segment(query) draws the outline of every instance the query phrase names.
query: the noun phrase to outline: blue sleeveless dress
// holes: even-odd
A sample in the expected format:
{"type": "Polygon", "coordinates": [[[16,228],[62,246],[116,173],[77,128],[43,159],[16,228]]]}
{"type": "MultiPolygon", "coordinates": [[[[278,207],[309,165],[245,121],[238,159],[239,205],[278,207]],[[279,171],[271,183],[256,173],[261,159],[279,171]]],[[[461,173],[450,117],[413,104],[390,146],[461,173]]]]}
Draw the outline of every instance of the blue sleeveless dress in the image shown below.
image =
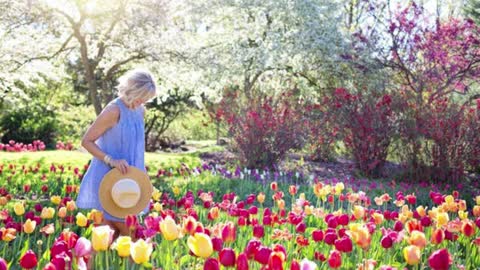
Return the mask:
{"type": "MultiPolygon", "coordinates": [[[[144,158],[145,147],[144,138],[144,119],[143,115],[144,107],[140,106],[135,109],[129,109],[121,99],[118,97],[110,102],[119,107],[120,111],[119,119],[116,125],[106,131],[96,142],[99,148],[114,159],[125,159],[130,166],[134,166],[146,173],[144,158]]],[[[104,218],[107,220],[121,222],[125,220],[109,215],[101,206],[98,196],[98,192],[100,183],[104,175],[112,169],[101,160],[94,157],[93,158],[82,180],[78,196],[76,202],[77,207],[81,209],[95,209],[103,212],[104,218]]],[[[143,212],[147,212],[149,208],[148,206],[143,212]]]]}

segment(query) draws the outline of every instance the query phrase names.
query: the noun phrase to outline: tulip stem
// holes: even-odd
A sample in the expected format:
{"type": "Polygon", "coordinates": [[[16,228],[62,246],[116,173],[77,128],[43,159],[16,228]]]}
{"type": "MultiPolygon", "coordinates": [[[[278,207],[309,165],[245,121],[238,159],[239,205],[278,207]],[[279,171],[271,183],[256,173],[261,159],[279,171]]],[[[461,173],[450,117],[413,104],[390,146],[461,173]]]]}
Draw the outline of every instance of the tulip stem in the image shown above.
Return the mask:
{"type": "Polygon", "coordinates": [[[109,266],[108,249],[105,253],[105,259],[106,265],[106,269],[110,269],[109,266]]]}

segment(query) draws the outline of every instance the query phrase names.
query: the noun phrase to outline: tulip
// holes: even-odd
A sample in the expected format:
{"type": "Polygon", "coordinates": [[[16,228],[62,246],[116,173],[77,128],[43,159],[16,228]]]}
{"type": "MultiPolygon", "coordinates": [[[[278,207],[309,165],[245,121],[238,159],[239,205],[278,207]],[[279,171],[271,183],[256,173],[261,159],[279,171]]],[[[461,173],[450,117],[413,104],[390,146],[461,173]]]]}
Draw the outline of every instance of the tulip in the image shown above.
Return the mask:
{"type": "Polygon", "coordinates": [[[28,220],[24,223],[23,228],[24,232],[28,234],[30,234],[35,230],[36,226],[36,221],[33,221],[29,219],[26,219],[28,220]]]}
{"type": "Polygon", "coordinates": [[[335,240],[334,244],[336,249],[341,252],[348,253],[352,251],[353,249],[353,245],[352,241],[349,237],[345,236],[340,239],[335,240]]]}
{"type": "Polygon", "coordinates": [[[448,213],[444,212],[440,213],[437,213],[436,219],[437,225],[437,227],[441,227],[447,225],[448,221],[449,223],[449,218],[448,213]]]}
{"type": "Polygon", "coordinates": [[[264,227],[261,225],[255,225],[253,228],[253,236],[257,238],[262,238],[264,235],[264,227]]]}
{"type": "Polygon", "coordinates": [[[177,239],[179,236],[179,231],[177,226],[174,220],[171,216],[167,216],[164,220],[160,222],[160,227],[162,234],[166,240],[170,240],[169,241],[177,239]]]}
{"type": "Polygon", "coordinates": [[[278,186],[277,181],[276,183],[275,181],[271,183],[270,186],[273,191],[277,191],[278,190],[278,186]]]}
{"type": "Polygon", "coordinates": [[[432,232],[431,238],[431,242],[434,244],[440,244],[445,238],[445,234],[443,230],[444,229],[438,228],[432,232]]]}
{"type": "Polygon", "coordinates": [[[448,270],[450,266],[452,263],[452,258],[447,249],[439,249],[441,250],[434,251],[431,255],[428,260],[429,266],[434,270],[448,270]]]}
{"type": "Polygon", "coordinates": [[[285,257],[285,253],[281,251],[274,251],[270,253],[270,254],[268,262],[268,269],[275,270],[283,270],[283,264],[286,258],[285,257]]]}
{"type": "Polygon", "coordinates": [[[353,209],[352,211],[354,216],[356,220],[363,218],[365,214],[365,210],[364,207],[358,205],[354,205],[353,209]]]}
{"type": "Polygon", "coordinates": [[[210,256],[213,252],[213,245],[211,240],[209,236],[204,233],[196,233],[192,236],[188,236],[187,243],[189,248],[192,252],[195,255],[199,257],[206,258],[210,256]]]}
{"type": "Polygon", "coordinates": [[[122,236],[118,237],[114,245],[114,246],[117,251],[119,256],[122,257],[126,257],[130,256],[131,241],[131,237],[127,236],[122,236]]]}
{"type": "Polygon", "coordinates": [[[371,240],[371,236],[369,231],[366,225],[362,225],[357,223],[358,224],[350,224],[350,233],[353,241],[362,248],[365,249],[369,247],[371,240]]]}
{"type": "Polygon", "coordinates": [[[106,251],[111,243],[114,231],[107,225],[103,225],[105,226],[100,226],[92,228],[92,245],[94,250],[97,251],[106,251]]]}
{"type": "Polygon", "coordinates": [[[56,270],[61,268],[57,268],[57,266],[51,262],[50,262],[46,264],[42,270],[56,270]]]}
{"type": "Polygon", "coordinates": [[[50,249],[50,254],[51,258],[53,258],[57,255],[61,254],[62,253],[67,253],[67,252],[71,255],[70,251],[65,241],[61,240],[56,240],[50,249]]]}
{"type": "Polygon", "coordinates": [[[21,267],[27,269],[31,269],[36,267],[38,262],[37,261],[37,257],[35,253],[31,250],[29,250],[21,257],[19,262],[21,267]]]}
{"type": "Polygon", "coordinates": [[[218,270],[220,269],[219,262],[214,258],[209,258],[205,261],[203,270],[218,270]]]}
{"type": "Polygon", "coordinates": [[[240,253],[237,258],[237,265],[236,269],[239,270],[249,270],[248,259],[246,254],[244,253],[240,253]]]}
{"type": "Polygon", "coordinates": [[[220,252],[223,248],[223,241],[222,239],[217,237],[213,237],[211,240],[212,242],[214,252],[215,251],[220,252]]]}
{"type": "Polygon", "coordinates": [[[265,200],[265,193],[261,192],[257,195],[257,201],[261,204],[263,204],[265,200]]]}
{"type": "Polygon", "coordinates": [[[219,260],[222,265],[226,267],[233,266],[235,265],[236,257],[236,255],[233,249],[229,248],[224,248],[219,254],[219,260]]]}
{"type": "Polygon", "coordinates": [[[290,270],[301,270],[300,268],[300,264],[295,260],[293,260],[290,267],[290,270]]]}
{"type": "Polygon", "coordinates": [[[218,218],[219,216],[219,208],[215,206],[216,207],[213,207],[209,210],[208,217],[209,220],[214,220],[218,218]]]}
{"type": "Polygon", "coordinates": [[[227,243],[235,241],[236,237],[236,229],[235,225],[231,222],[227,222],[223,228],[222,231],[222,240],[227,243]]]}
{"type": "Polygon", "coordinates": [[[154,207],[155,211],[160,212],[163,210],[163,207],[161,203],[157,202],[155,202],[153,206],[153,209],[154,207]]]}
{"type": "Polygon", "coordinates": [[[75,201],[69,201],[66,203],[66,207],[68,211],[73,212],[76,208],[76,206],[75,201]]]}
{"type": "MultiPolygon", "coordinates": [[[[135,242],[135,243],[131,244],[130,249],[131,256],[132,258],[136,264],[140,264],[144,263],[148,261],[153,250],[152,243],[147,243],[144,239],[140,239],[135,242]]],[[[127,252],[126,251],[122,251],[122,255],[123,255],[127,252]]],[[[117,250],[119,254],[120,255],[120,251],[117,250]]]]}
{"type": "Polygon", "coordinates": [[[419,263],[421,256],[421,251],[419,247],[415,245],[412,245],[405,247],[403,250],[404,257],[408,265],[415,265],[419,263]]]}
{"type": "Polygon", "coordinates": [[[50,262],[55,266],[55,269],[65,269],[67,265],[67,261],[70,262],[71,260],[70,256],[69,256],[64,252],[62,252],[54,256],[52,255],[51,254],[52,258],[50,262]]]}
{"type": "Polygon", "coordinates": [[[19,202],[18,202],[14,204],[14,211],[17,216],[20,216],[24,214],[25,213],[25,209],[23,203],[19,202]]]}
{"type": "Polygon", "coordinates": [[[197,226],[197,220],[191,216],[187,216],[183,221],[183,231],[188,234],[192,235],[196,232],[195,230],[197,226]]]}
{"type": "Polygon", "coordinates": [[[259,247],[257,252],[254,255],[254,260],[263,265],[267,265],[270,255],[272,252],[272,250],[266,247],[262,246],[260,247],[259,247]]]}
{"type": "MultiPolygon", "coordinates": [[[[94,224],[98,225],[103,223],[103,212],[99,211],[95,209],[92,209],[88,215],[87,214],[87,218],[93,221],[94,223],[94,224]]],[[[61,210],[60,208],[59,212],[61,210]]]]}
{"type": "Polygon", "coordinates": [[[304,233],[306,229],[306,224],[302,222],[298,224],[297,224],[296,228],[296,232],[299,233],[304,233]]]}
{"type": "Polygon", "coordinates": [[[383,214],[377,213],[373,213],[372,218],[373,216],[374,222],[377,226],[378,225],[382,224],[384,220],[384,218],[383,214]]]}
{"type": "Polygon", "coordinates": [[[414,232],[413,230],[408,241],[410,245],[414,245],[417,246],[422,249],[427,245],[427,241],[424,233],[416,230],[414,232]]]}
{"type": "MultiPolygon", "coordinates": [[[[340,252],[336,250],[332,250],[328,259],[328,263],[331,268],[335,269],[340,268],[340,267],[342,263],[341,257],[341,253],[340,252]]],[[[302,267],[301,269],[303,269],[302,267]]]]}
{"type": "Polygon", "coordinates": [[[297,192],[297,186],[293,185],[290,185],[289,188],[289,192],[292,196],[296,194],[297,192]]]}
{"type": "Polygon", "coordinates": [[[469,220],[465,221],[464,221],[462,225],[462,232],[466,237],[470,237],[474,235],[475,233],[475,228],[473,223],[469,220]]]}
{"type": "Polygon", "coordinates": [[[89,255],[91,252],[92,247],[91,242],[87,239],[83,237],[80,237],[77,241],[74,248],[75,255],[78,257],[83,257],[89,255]]]}
{"type": "Polygon", "coordinates": [[[74,248],[78,239],[78,235],[68,229],[64,229],[61,233],[59,239],[63,240],[66,244],[67,242],[68,249],[70,249],[74,248]]]}
{"type": "Polygon", "coordinates": [[[0,257],[0,270],[8,270],[8,264],[4,259],[0,257]]]}
{"type": "Polygon", "coordinates": [[[88,222],[88,221],[87,217],[83,214],[79,212],[78,214],[77,212],[76,219],[76,224],[80,227],[86,227],[88,222]]]}
{"type": "Polygon", "coordinates": [[[391,248],[393,245],[393,239],[388,235],[386,235],[382,237],[381,242],[382,247],[386,249],[391,248]]]}
{"type": "Polygon", "coordinates": [[[51,207],[46,207],[42,209],[41,215],[40,215],[42,219],[51,219],[53,218],[55,213],[55,209],[51,207]]]}
{"type": "Polygon", "coordinates": [[[316,230],[312,232],[312,237],[315,242],[319,242],[323,240],[324,236],[323,231],[321,230],[316,230]]]}
{"type": "Polygon", "coordinates": [[[16,238],[16,229],[12,228],[0,228],[0,235],[3,241],[8,242],[9,242],[16,238]]]}
{"type": "Polygon", "coordinates": [[[67,214],[67,211],[65,207],[61,207],[58,211],[58,217],[61,218],[65,218],[67,214]]]}
{"type": "Polygon", "coordinates": [[[51,199],[50,199],[53,204],[58,205],[60,204],[62,200],[60,196],[54,195],[56,196],[52,196],[51,199]]]}
{"type": "Polygon", "coordinates": [[[245,253],[249,259],[253,259],[254,257],[261,245],[261,242],[255,239],[251,239],[247,244],[245,248],[245,253]]]}

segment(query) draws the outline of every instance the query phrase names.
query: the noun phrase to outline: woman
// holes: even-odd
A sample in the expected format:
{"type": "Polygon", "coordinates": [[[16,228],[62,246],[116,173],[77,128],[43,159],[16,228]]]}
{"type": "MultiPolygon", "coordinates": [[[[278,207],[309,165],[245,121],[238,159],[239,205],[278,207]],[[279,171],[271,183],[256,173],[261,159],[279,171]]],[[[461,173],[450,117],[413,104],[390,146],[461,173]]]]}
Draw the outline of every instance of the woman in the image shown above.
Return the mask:
{"type": "Polygon", "coordinates": [[[129,230],[125,224],[124,220],[112,216],[105,212],[101,206],[98,195],[100,183],[106,173],[113,168],[117,168],[123,173],[128,172],[128,166],[133,166],[145,171],[144,154],[145,149],[144,140],[144,119],[145,111],[144,104],[156,96],[156,87],[153,77],[148,71],[138,70],[132,70],[119,79],[118,92],[118,97],[108,104],[87,131],[82,140],[82,146],[93,155],[92,161],[82,180],[76,204],[79,208],[88,209],[96,209],[103,212],[104,222],[115,231],[114,239],[119,235],[129,235],[129,230]]]}

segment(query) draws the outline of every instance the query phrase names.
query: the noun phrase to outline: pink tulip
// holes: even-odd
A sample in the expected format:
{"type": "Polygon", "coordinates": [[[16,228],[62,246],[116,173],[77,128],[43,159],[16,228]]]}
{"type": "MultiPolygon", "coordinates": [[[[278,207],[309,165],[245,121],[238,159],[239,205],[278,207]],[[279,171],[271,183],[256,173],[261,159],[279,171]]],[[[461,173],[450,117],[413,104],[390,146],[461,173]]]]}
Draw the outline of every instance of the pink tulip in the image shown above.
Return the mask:
{"type": "Polygon", "coordinates": [[[317,269],[317,265],[313,262],[305,258],[300,263],[300,270],[315,270],[317,269]]]}
{"type": "Polygon", "coordinates": [[[219,260],[222,265],[226,267],[233,266],[235,265],[236,257],[236,255],[233,249],[229,248],[224,248],[219,254],[219,260]]]}
{"type": "Polygon", "coordinates": [[[249,270],[248,259],[246,254],[244,253],[240,253],[237,258],[237,265],[236,269],[239,270],[249,270]]]}
{"type": "Polygon", "coordinates": [[[91,253],[92,247],[90,240],[87,239],[83,237],[82,237],[77,240],[74,250],[76,256],[79,257],[83,257],[88,255],[91,253]]]}
{"type": "Polygon", "coordinates": [[[6,261],[2,258],[0,256],[0,270],[6,270],[8,269],[8,265],[6,261]]]}

